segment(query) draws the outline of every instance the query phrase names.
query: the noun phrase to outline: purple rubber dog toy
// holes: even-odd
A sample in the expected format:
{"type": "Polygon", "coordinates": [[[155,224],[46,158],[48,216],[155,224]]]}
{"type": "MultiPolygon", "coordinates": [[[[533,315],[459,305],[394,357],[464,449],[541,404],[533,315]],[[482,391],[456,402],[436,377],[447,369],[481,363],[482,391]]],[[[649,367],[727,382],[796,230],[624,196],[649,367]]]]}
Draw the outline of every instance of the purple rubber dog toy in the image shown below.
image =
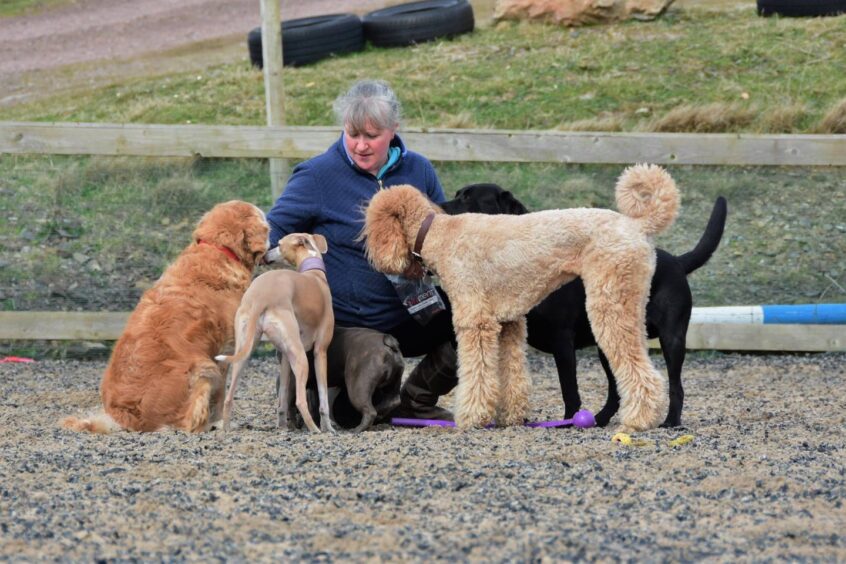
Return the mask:
{"type": "MultiPolygon", "coordinates": [[[[580,410],[574,414],[572,419],[557,420],[540,422],[528,422],[523,425],[534,428],[554,428],[572,425],[579,428],[587,428],[594,427],[596,423],[594,416],[589,410],[580,410]]],[[[391,418],[391,424],[397,426],[432,427],[430,426],[451,427],[455,427],[454,421],[431,419],[391,418]]]]}
{"type": "Polygon", "coordinates": [[[524,425],[531,427],[540,427],[544,428],[551,427],[559,427],[572,425],[579,428],[587,428],[594,427],[596,423],[594,416],[590,410],[579,410],[574,415],[572,419],[557,420],[544,422],[529,422],[524,425]]]}

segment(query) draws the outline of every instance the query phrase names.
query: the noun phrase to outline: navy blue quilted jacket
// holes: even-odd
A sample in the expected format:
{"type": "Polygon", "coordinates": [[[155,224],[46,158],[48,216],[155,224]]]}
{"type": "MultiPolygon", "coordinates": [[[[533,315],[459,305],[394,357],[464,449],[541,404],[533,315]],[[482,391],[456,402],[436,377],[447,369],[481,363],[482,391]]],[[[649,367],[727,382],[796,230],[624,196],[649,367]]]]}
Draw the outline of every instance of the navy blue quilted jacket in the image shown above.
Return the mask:
{"type": "Polygon", "coordinates": [[[326,237],[329,249],[324,258],[327,276],[332,295],[336,324],[348,327],[368,327],[385,332],[408,320],[409,316],[386,277],[372,269],[365,256],[363,242],[356,240],[363,227],[363,211],[370,199],[380,188],[409,183],[421,190],[435,203],[445,202],[445,195],[432,165],[424,156],[406,149],[398,135],[390,144],[400,149],[399,160],[378,178],[358,168],[347,155],[342,137],[324,153],[296,166],[284,191],[267,215],[270,226],[270,243],[273,247],[282,236],[294,232],[318,233],[326,237]]]}

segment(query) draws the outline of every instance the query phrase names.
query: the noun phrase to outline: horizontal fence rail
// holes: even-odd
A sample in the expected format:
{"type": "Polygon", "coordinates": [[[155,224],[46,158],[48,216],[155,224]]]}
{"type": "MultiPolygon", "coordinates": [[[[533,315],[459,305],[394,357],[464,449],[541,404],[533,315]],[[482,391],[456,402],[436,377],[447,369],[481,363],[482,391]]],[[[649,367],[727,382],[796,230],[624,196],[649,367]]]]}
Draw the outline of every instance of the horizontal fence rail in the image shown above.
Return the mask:
{"type": "MultiPolygon", "coordinates": [[[[694,350],[815,352],[830,351],[846,351],[846,325],[812,325],[784,324],[778,325],[731,323],[691,323],[687,336],[687,349],[694,350]]],[[[117,340],[124,328],[129,312],[0,312],[0,340],[47,340],[110,341],[117,340]]],[[[649,346],[654,349],[661,348],[656,339],[649,342],[649,346]]]]}
{"type": "MultiPolygon", "coordinates": [[[[729,165],[846,166],[846,135],[772,135],[649,133],[609,133],[460,129],[409,129],[402,131],[403,138],[417,151],[436,161],[473,161],[587,163],[603,164],[646,162],[658,164],[729,165]]],[[[0,122],[0,154],[49,154],[172,157],[283,158],[304,159],[323,152],[340,135],[337,127],[169,125],[17,122],[0,122]]]]}

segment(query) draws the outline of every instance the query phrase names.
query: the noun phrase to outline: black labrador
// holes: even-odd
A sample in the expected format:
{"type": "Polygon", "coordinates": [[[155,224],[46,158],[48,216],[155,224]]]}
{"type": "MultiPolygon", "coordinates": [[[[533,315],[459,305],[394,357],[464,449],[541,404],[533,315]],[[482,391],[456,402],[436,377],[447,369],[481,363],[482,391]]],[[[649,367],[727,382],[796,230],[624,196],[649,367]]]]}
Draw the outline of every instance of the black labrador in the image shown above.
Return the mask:
{"type": "MultiPolygon", "coordinates": [[[[726,199],[718,196],[703,236],[692,251],[676,257],[661,249],[656,249],[657,259],[646,315],[648,338],[658,337],[666,362],[669,379],[670,408],[662,427],[680,427],[684,396],[681,374],[686,352],[686,338],[692,307],[692,296],[686,276],[706,263],[718,246],[723,233],[727,211],[726,199]]],[[[554,355],[565,406],[565,418],[570,418],[582,407],[576,375],[576,349],[597,345],[589,324],[585,306],[585,292],[582,280],[578,278],[556,290],[527,314],[528,342],[534,349],[554,355]]],[[[495,184],[472,184],[459,190],[454,198],[440,206],[447,213],[525,214],[529,210],[509,192],[495,184]]],[[[596,415],[597,426],[605,426],[619,408],[619,397],[614,376],[604,354],[599,349],[599,357],[608,379],[608,393],[605,405],[596,415]]]]}

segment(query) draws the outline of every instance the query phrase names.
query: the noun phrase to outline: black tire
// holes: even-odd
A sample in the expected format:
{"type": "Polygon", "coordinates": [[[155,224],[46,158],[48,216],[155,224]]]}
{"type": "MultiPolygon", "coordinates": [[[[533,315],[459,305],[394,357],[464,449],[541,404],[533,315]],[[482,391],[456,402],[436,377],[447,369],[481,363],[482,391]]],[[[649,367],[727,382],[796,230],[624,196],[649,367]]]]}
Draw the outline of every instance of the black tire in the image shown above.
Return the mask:
{"type": "Polygon", "coordinates": [[[765,16],[777,15],[790,17],[825,16],[831,16],[846,13],[846,0],[757,0],[757,5],[758,15],[765,16]]]}
{"type": "Polygon", "coordinates": [[[386,8],[370,12],[362,18],[365,38],[375,46],[384,47],[405,46],[432,40],[441,37],[450,37],[473,31],[475,22],[472,7],[467,0],[424,0],[386,8]]]}
{"type": "MultiPolygon", "coordinates": [[[[299,66],[318,61],[331,55],[359,51],[364,47],[363,25],[360,18],[354,14],[334,14],[321,16],[289,20],[281,22],[283,57],[283,66],[299,66]]],[[[251,63],[255,66],[261,68],[263,64],[261,27],[257,27],[248,33],[248,47],[251,63]]]]}

